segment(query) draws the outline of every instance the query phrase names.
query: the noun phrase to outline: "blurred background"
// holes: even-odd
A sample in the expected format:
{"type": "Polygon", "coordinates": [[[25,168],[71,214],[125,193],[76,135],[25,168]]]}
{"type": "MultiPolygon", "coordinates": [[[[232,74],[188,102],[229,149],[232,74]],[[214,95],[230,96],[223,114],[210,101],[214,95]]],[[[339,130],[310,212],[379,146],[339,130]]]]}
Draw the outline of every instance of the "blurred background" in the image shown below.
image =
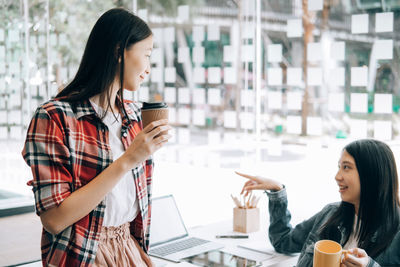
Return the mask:
{"type": "MultiPolygon", "coordinates": [[[[107,10],[114,7],[124,7],[134,12],[149,24],[154,33],[154,48],[151,58],[152,66],[151,75],[137,93],[125,92],[125,98],[137,101],[166,101],[170,108],[170,121],[174,128],[172,141],[155,154],[154,195],[174,194],[184,220],[189,227],[231,219],[233,205],[229,194],[239,195],[244,180],[234,174],[233,170],[280,179],[287,185],[294,224],[307,218],[330,202],[340,200],[334,177],[341,150],[348,142],[360,138],[375,138],[387,142],[399,159],[400,59],[400,0],[170,0],[129,0],[67,0],[63,1],[45,0],[1,0],[0,8],[0,218],[33,211],[33,195],[26,183],[32,176],[21,155],[25,134],[33,112],[41,104],[57,94],[74,76],[78,67],[87,38],[96,20],[107,10]]],[[[261,208],[266,209],[265,199],[261,208]]]]}

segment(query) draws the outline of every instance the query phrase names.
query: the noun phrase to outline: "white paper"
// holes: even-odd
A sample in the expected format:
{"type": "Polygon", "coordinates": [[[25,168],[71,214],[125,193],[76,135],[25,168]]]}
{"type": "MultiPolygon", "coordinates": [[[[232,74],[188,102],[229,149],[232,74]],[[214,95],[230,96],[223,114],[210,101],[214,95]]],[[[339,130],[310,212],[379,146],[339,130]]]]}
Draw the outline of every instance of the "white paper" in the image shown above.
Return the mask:
{"type": "Polygon", "coordinates": [[[351,30],[352,34],[357,34],[368,33],[369,23],[369,19],[368,14],[361,14],[357,15],[352,15],[351,24],[351,30]]]}
{"type": "Polygon", "coordinates": [[[213,84],[220,84],[221,82],[221,68],[219,67],[212,67],[208,68],[208,83],[213,84]]]}
{"type": "Polygon", "coordinates": [[[181,104],[190,104],[190,92],[188,88],[179,88],[178,91],[178,103],[181,104]]]}
{"type": "Polygon", "coordinates": [[[176,81],[176,71],[175,67],[166,67],[164,73],[164,82],[167,83],[175,83],[176,81]]]}
{"type": "Polygon", "coordinates": [[[280,68],[269,68],[267,69],[268,85],[273,86],[277,86],[282,85],[282,69],[280,68]]]}
{"type": "Polygon", "coordinates": [[[329,93],[328,98],[328,110],[332,112],[344,112],[345,105],[345,97],[344,93],[329,93]]]}
{"type": "Polygon", "coordinates": [[[21,111],[19,110],[11,110],[10,112],[9,110],[8,117],[8,123],[11,124],[21,124],[21,119],[22,119],[21,115],[21,111]]]}
{"type": "Polygon", "coordinates": [[[227,128],[232,128],[232,129],[236,128],[236,112],[234,111],[224,111],[224,127],[227,128]]]}
{"type": "Polygon", "coordinates": [[[176,88],[172,87],[166,87],[164,90],[164,101],[168,103],[176,103],[176,88]]]}
{"type": "Polygon", "coordinates": [[[368,82],[368,67],[352,67],[351,70],[351,86],[367,86],[368,82]]]}
{"type": "Polygon", "coordinates": [[[148,22],[148,13],[147,9],[139,9],[137,13],[139,18],[141,18],[143,21],[148,22]]]}
{"type": "Polygon", "coordinates": [[[205,34],[204,26],[193,26],[192,30],[193,32],[193,41],[196,42],[200,42],[204,41],[204,32],[205,34]]]}
{"type": "Polygon", "coordinates": [[[308,85],[313,86],[318,86],[322,85],[322,72],[321,68],[319,68],[309,67],[307,72],[308,80],[308,85]]]}
{"type": "Polygon", "coordinates": [[[40,48],[44,48],[46,45],[46,40],[44,35],[39,35],[38,40],[38,45],[40,48]]]}
{"type": "Polygon", "coordinates": [[[308,10],[311,11],[316,11],[323,10],[323,0],[308,0],[308,10]]]}
{"type": "Polygon", "coordinates": [[[375,94],[374,97],[374,113],[378,113],[391,114],[392,112],[392,94],[375,94]]]}
{"type": "Polygon", "coordinates": [[[301,117],[299,116],[287,116],[286,120],[287,122],[286,129],[287,133],[292,134],[301,134],[301,125],[302,127],[301,121],[301,117]]]}
{"type": "Polygon", "coordinates": [[[53,33],[51,34],[50,35],[50,39],[49,43],[50,41],[50,46],[57,46],[57,35],[53,33]]]}
{"type": "Polygon", "coordinates": [[[218,106],[221,105],[221,90],[219,89],[213,88],[209,88],[208,91],[208,104],[210,105],[214,105],[218,106]]]}
{"type": "Polygon", "coordinates": [[[307,134],[310,135],[314,135],[318,136],[322,135],[322,119],[319,117],[308,117],[307,120],[307,134]]]}
{"type": "Polygon", "coordinates": [[[173,43],[175,40],[175,28],[173,27],[166,27],[168,28],[164,28],[163,34],[163,38],[165,42],[169,43],[173,43]]]}
{"type": "Polygon", "coordinates": [[[280,44],[271,44],[273,45],[268,45],[267,52],[268,50],[268,62],[281,62],[282,60],[282,45],[280,44]]]}
{"type": "Polygon", "coordinates": [[[250,21],[242,24],[242,39],[254,39],[255,31],[255,23],[251,21],[250,21]]]}
{"type": "Polygon", "coordinates": [[[288,92],[287,95],[287,109],[290,110],[301,110],[302,108],[302,103],[303,93],[301,92],[288,92]]]}
{"type": "Polygon", "coordinates": [[[282,107],[282,92],[268,92],[267,103],[268,109],[281,109],[282,107]]]}
{"type": "Polygon", "coordinates": [[[255,105],[255,98],[254,91],[252,90],[241,90],[241,106],[244,107],[254,107],[255,105]]]}
{"type": "Polygon", "coordinates": [[[331,46],[331,58],[335,60],[342,61],[346,60],[345,59],[345,42],[333,42],[331,46]]]}
{"type": "Polygon", "coordinates": [[[163,33],[164,29],[162,28],[152,28],[153,36],[153,41],[155,44],[159,44],[159,43],[163,42],[163,33]]]}
{"type": "Polygon", "coordinates": [[[203,63],[205,58],[205,51],[204,47],[200,46],[196,46],[198,47],[193,47],[193,62],[196,63],[203,63]]]}
{"type": "Polygon", "coordinates": [[[255,14],[255,9],[256,3],[255,5],[255,0],[247,0],[242,2],[243,16],[254,16],[255,14]]]}
{"type": "Polygon", "coordinates": [[[189,6],[187,5],[180,5],[182,6],[178,6],[178,19],[183,22],[188,21],[189,19],[189,6]]]}
{"type": "Polygon", "coordinates": [[[303,33],[303,29],[302,20],[300,19],[291,19],[287,21],[287,37],[291,38],[296,37],[301,37],[303,33]]]}
{"type": "Polygon", "coordinates": [[[5,62],[0,61],[0,74],[5,74],[6,73],[5,62]]]}
{"type": "Polygon", "coordinates": [[[11,127],[10,128],[10,137],[13,139],[21,139],[23,138],[22,131],[22,127],[20,126],[13,126],[11,127]]]}
{"type": "Polygon", "coordinates": [[[367,136],[367,121],[365,120],[356,120],[352,119],[350,125],[350,136],[353,138],[366,138],[367,136]]]}
{"type": "Polygon", "coordinates": [[[374,43],[373,53],[374,51],[376,59],[393,59],[393,40],[376,40],[374,43]]]}
{"type": "Polygon", "coordinates": [[[250,112],[241,112],[239,116],[240,116],[240,125],[242,129],[249,130],[253,130],[254,128],[254,122],[255,122],[254,118],[255,118],[254,114],[250,112]]]}
{"type": "Polygon", "coordinates": [[[139,90],[139,101],[146,102],[150,101],[149,100],[149,88],[147,87],[141,86],[141,88],[139,90]]]}
{"type": "Polygon", "coordinates": [[[190,124],[191,116],[191,110],[188,108],[179,108],[178,112],[177,110],[178,123],[186,125],[190,124]]]}
{"type": "Polygon", "coordinates": [[[20,66],[19,62],[10,62],[9,65],[9,73],[12,74],[19,74],[20,72],[20,66]]]}
{"type": "Polygon", "coordinates": [[[224,83],[227,84],[236,84],[237,82],[237,73],[235,68],[233,67],[225,67],[224,70],[224,83]]]}
{"type": "Polygon", "coordinates": [[[393,30],[393,25],[394,19],[393,12],[387,12],[383,13],[376,13],[375,16],[376,19],[375,24],[375,31],[378,32],[392,32],[393,30]]]}
{"type": "Polygon", "coordinates": [[[178,128],[178,143],[181,144],[185,145],[190,144],[190,133],[189,129],[183,128],[178,128]]]}
{"type": "Polygon", "coordinates": [[[351,101],[350,106],[352,114],[353,113],[367,113],[368,111],[368,95],[365,93],[351,93],[351,101]]]}
{"type": "Polygon", "coordinates": [[[197,104],[201,105],[206,103],[205,94],[205,89],[203,88],[196,88],[194,89],[193,90],[193,104],[197,104]]]}
{"type": "Polygon", "coordinates": [[[345,68],[343,67],[339,67],[337,68],[331,69],[329,73],[329,85],[332,86],[341,86],[341,87],[345,86],[345,68]]]}
{"type": "Polygon", "coordinates": [[[14,30],[9,30],[8,33],[8,38],[9,42],[19,42],[20,39],[19,34],[19,30],[17,29],[12,29],[14,30]]]}
{"type": "MultiPolygon", "coordinates": [[[[6,55],[5,51],[6,51],[4,46],[2,45],[0,45],[0,59],[5,59],[5,53],[6,55]]],[[[4,64],[4,61],[3,62],[4,64]]]]}
{"type": "MultiPolygon", "coordinates": [[[[169,107],[168,118],[169,122],[172,123],[176,123],[177,121],[176,109],[172,107],[169,107]]],[[[171,132],[170,134],[172,134],[171,132]]]]}
{"type": "Polygon", "coordinates": [[[151,63],[161,64],[162,62],[162,49],[160,48],[154,48],[152,51],[150,59],[151,61],[151,63]]]}
{"type": "Polygon", "coordinates": [[[231,46],[224,46],[223,49],[223,61],[226,62],[235,62],[236,60],[237,55],[235,47],[231,46]]]}
{"type": "Polygon", "coordinates": [[[380,140],[391,140],[392,138],[392,122],[390,121],[374,121],[374,138],[380,140]]]}
{"type": "Polygon", "coordinates": [[[0,139],[8,139],[8,128],[6,127],[0,127],[0,139]]]}
{"type": "Polygon", "coordinates": [[[314,43],[308,43],[307,48],[307,60],[310,61],[320,61],[322,58],[322,47],[320,42],[316,42],[314,43]]]}
{"type": "Polygon", "coordinates": [[[246,62],[250,62],[254,61],[255,55],[254,46],[252,45],[244,45],[242,46],[241,57],[241,61],[246,62]]]}
{"type": "Polygon", "coordinates": [[[190,57],[189,48],[187,47],[179,47],[178,50],[178,63],[183,63],[190,62],[190,57]]]}
{"type": "Polygon", "coordinates": [[[4,42],[5,38],[5,36],[4,29],[0,29],[0,42],[4,42]]]}
{"type": "Polygon", "coordinates": [[[208,25],[207,40],[210,41],[216,41],[220,40],[220,30],[218,25],[216,24],[210,24],[212,25],[208,25]]]}
{"type": "Polygon", "coordinates": [[[163,76],[162,78],[163,73],[162,72],[162,68],[160,67],[156,67],[152,68],[151,72],[150,76],[151,74],[151,82],[155,83],[162,82],[162,80],[163,76]]]}
{"type": "Polygon", "coordinates": [[[193,112],[193,124],[197,126],[205,126],[205,111],[201,109],[194,109],[193,112]]]}
{"type": "Polygon", "coordinates": [[[201,67],[195,67],[193,70],[193,79],[195,83],[201,84],[205,83],[205,69],[201,67]]]}
{"type": "Polygon", "coordinates": [[[287,85],[295,86],[299,86],[302,85],[302,69],[300,68],[287,68],[287,85]]]}
{"type": "Polygon", "coordinates": [[[207,132],[208,136],[208,144],[211,145],[218,145],[222,143],[222,141],[221,134],[219,132],[213,131],[209,131],[207,132]]]}
{"type": "Polygon", "coordinates": [[[4,124],[7,123],[7,111],[3,110],[0,110],[0,124],[4,124]]]}

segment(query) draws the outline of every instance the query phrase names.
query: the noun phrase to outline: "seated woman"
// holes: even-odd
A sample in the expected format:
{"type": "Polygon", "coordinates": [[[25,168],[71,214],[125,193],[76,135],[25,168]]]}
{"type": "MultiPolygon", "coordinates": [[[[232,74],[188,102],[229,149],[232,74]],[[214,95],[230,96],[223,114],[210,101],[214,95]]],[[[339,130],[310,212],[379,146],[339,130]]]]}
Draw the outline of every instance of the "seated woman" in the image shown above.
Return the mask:
{"type": "Polygon", "coordinates": [[[282,253],[301,253],[298,260],[297,266],[312,266],[314,245],[318,240],[327,239],[333,240],[339,243],[350,252],[343,260],[342,266],[400,266],[400,207],[398,185],[398,178],[395,160],[391,150],[384,142],[368,139],[351,142],[343,150],[338,165],[339,169],[335,177],[342,201],[338,203],[329,204],[309,219],[297,225],[293,229],[290,223],[291,215],[287,208],[288,201],[285,186],[275,180],[244,174],[236,173],[249,179],[243,186],[242,192],[247,194],[253,190],[265,190],[269,198],[269,211],[270,215],[269,238],[276,251],[282,253]]]}

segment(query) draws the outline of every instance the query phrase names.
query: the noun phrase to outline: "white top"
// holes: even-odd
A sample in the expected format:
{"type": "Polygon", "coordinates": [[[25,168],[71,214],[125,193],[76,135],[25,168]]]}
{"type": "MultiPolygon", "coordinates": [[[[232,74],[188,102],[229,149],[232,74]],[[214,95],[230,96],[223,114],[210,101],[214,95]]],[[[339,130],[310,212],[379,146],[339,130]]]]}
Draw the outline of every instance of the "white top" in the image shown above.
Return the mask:
{"type": "Polygon", "coordinates": [[[343,248],[343,249],[347,249],[356,248],[358,247],[358,241],[356,237],[356,233],[359,232],[356,230],[356,226],[358,217],[356,214],[354,220],[353,225],[353,229],[348,240],[343,248]]]}
{"type": "MultiPolygon", "coordinates": [[[[139,212],[139,208],[134,180],[132,173],[129,170],[121,179],[110,192],[106,195],[105,200],[106,208],[103,222],[103,226],[119,226],[127,222],[134,220],[139,212]]],[[[106,113],[103,121],[107,126],[109,130],[109,143],[114,161],[120,157],[125,151],[121,139],[122,118],[120,114],[114,114],[110,111],[106,113]],[[117,117],[118,121],[114,118],[117,117]]],[[[94,102],[90,101],[95,110],[100,116],[104,113],[104,109],[96,105],[94,102]]]]}

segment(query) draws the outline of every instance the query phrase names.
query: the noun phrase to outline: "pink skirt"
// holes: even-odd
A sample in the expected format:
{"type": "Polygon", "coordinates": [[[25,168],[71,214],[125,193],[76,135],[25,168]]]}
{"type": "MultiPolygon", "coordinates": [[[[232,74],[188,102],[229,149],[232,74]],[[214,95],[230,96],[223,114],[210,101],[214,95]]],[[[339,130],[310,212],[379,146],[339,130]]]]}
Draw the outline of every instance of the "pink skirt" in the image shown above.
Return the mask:
{"type": "Polygon", "coordinates": [[[145,253],[133,236],[130,234],[129,227],[129,223],[127,223],[117,227],[103,227],[100,235],[100,239],[96,256],[95,261],[93,266],[99,267],[114,266],[119,266],[123,267],[127,266],[144,267],[152,266],[150,258],[145,253]]]}

